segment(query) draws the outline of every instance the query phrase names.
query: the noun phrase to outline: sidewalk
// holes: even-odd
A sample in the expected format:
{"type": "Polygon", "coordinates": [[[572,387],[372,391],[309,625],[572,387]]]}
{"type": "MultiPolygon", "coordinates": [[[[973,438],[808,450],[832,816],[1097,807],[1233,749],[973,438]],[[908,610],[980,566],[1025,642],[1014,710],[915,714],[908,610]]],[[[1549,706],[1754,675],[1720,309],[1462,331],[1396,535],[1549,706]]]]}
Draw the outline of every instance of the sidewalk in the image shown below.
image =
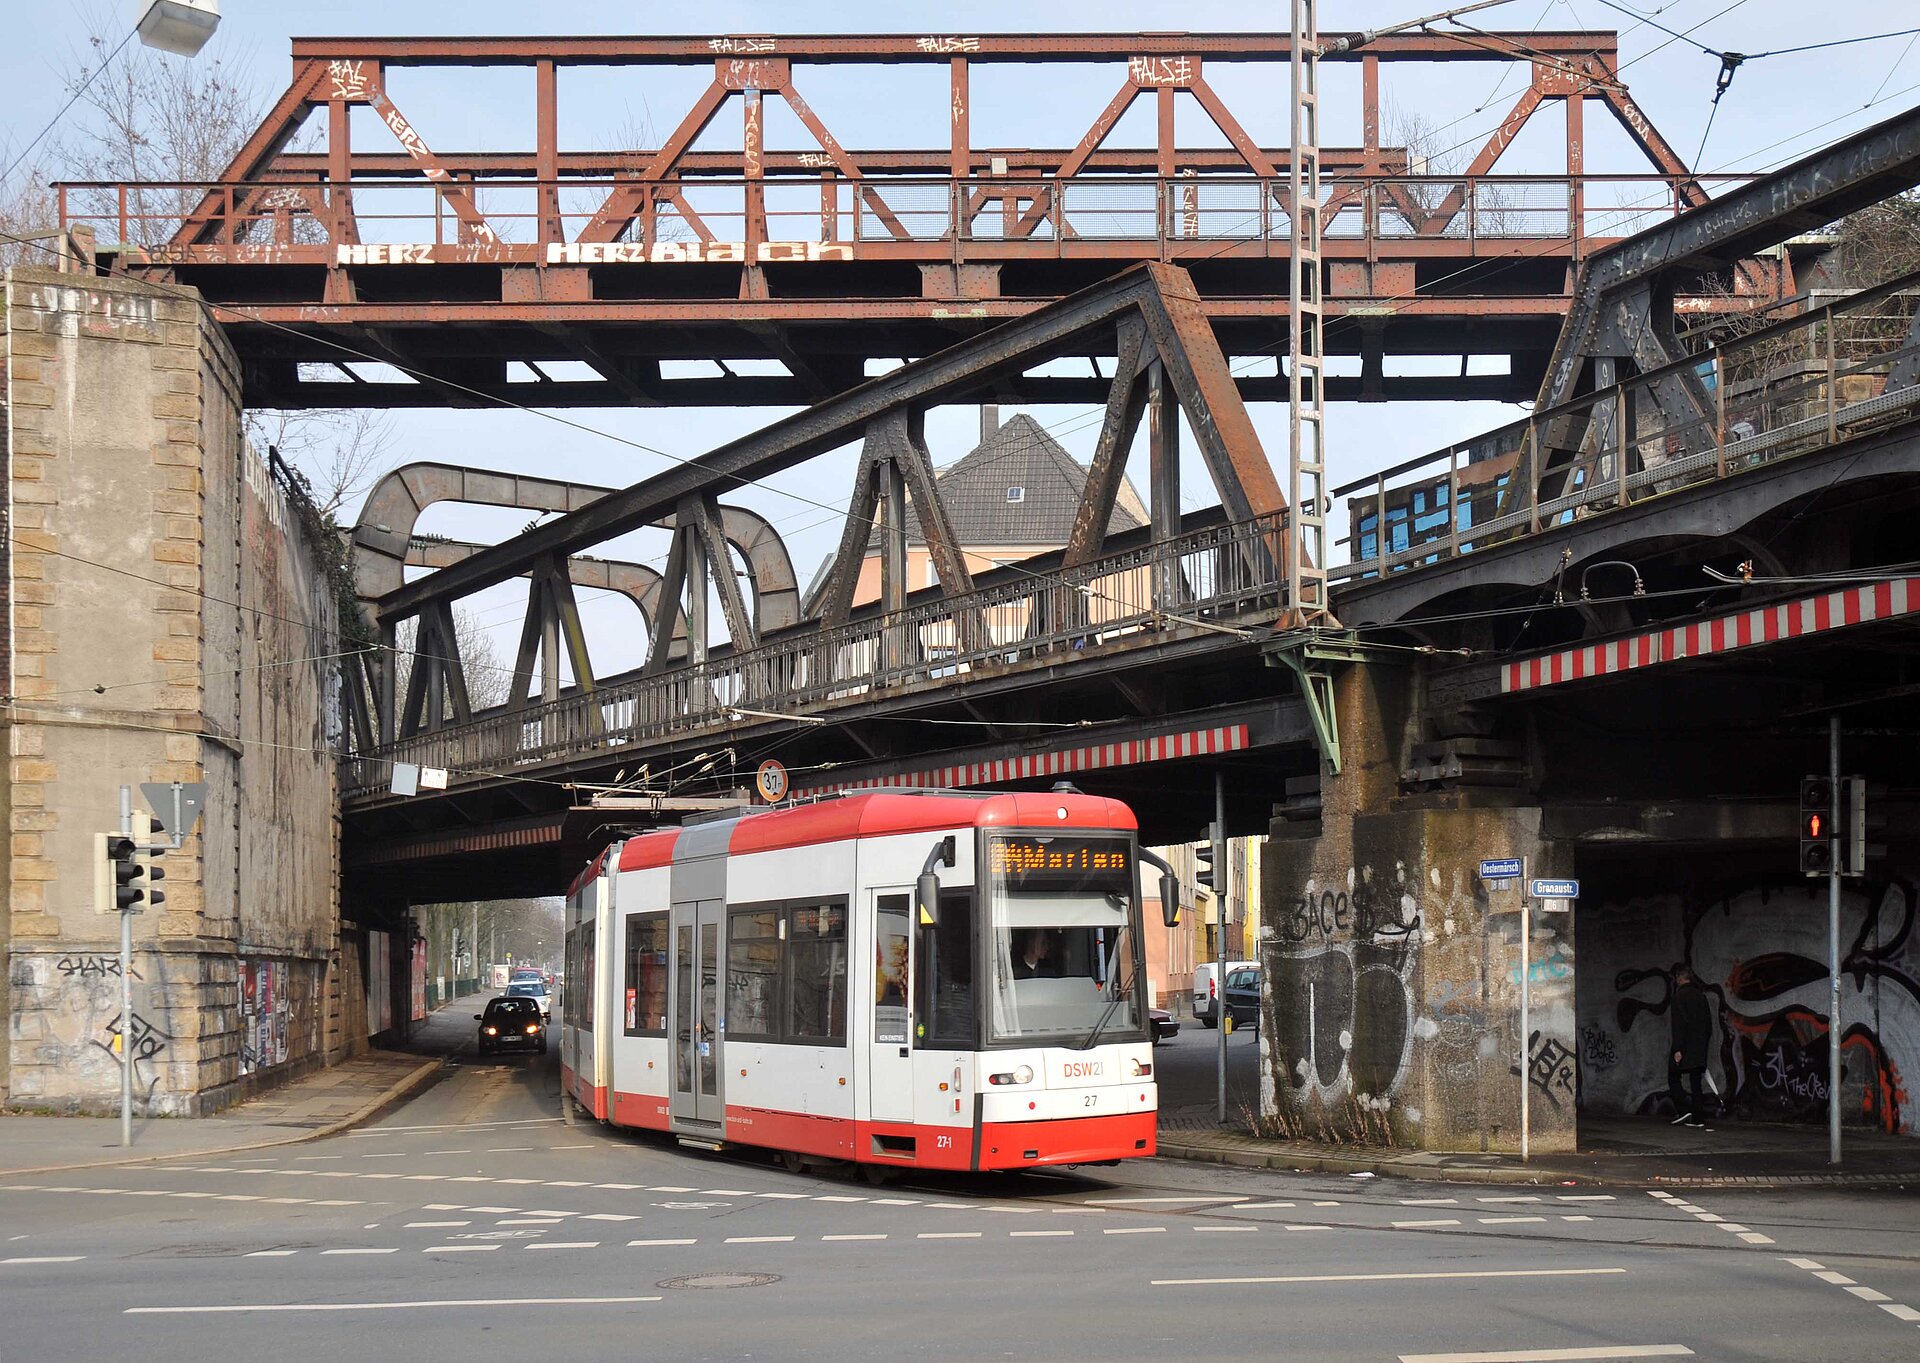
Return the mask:
{"type": "Polygon", "coordinates": [[[1158,1148],[1160,1156],[1246,1167],[1451,1182],[1556,1185],[1569,1183],[1677,1187],[1866,1187],[1920,1190],[1920,1139],[1849,1128],[1843,1132],[1843,1164],[1837,1169],[1828,1164],[1825,1128],[1728,1121],[1708,1133],[1670,1127],[1663,1119],[1581,1115],[1581,1153],[1543,1154],[1522,1165],[1517,1155],[1449,1154],[1260,1139],[1243,1127],[1218,1127],[1210,1109],[1206,1113],[1162,1112],[1158,1148]]]}
{"type": "Polygon", "coordinates": [[[445,1071],[442,1057],[375,1050],[334,1067],[318,1070],[209,1118],[134,1118],[132,1149],[120,1146],[120,1118],[0,1115],[0,1176],[147,1162],[177,1157],[225,1154],[316,1139],[359,1125],[430,1086],[445,1071]]]}

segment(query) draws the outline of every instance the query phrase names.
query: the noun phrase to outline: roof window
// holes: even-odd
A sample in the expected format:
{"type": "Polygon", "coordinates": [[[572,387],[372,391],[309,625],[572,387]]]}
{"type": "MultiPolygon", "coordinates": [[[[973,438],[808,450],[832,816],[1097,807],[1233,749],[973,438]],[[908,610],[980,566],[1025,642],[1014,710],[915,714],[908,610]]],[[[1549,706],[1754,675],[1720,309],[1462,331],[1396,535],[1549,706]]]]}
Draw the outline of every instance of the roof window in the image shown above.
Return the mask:
{"type": "Polygon", "coordinates": [[[1010,504],[1025,502],[1026,488],[1021,485],[1009,485],[1006,490],[1006,501],[1010,504]]]}

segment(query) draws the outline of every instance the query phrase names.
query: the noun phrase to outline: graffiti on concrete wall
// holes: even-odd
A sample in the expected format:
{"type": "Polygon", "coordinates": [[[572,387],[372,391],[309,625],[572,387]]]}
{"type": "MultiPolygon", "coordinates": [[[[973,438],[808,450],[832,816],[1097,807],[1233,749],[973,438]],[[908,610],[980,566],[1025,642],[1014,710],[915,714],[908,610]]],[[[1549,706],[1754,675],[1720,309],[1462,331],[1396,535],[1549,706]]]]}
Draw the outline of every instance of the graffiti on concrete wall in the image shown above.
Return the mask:
{"type": "Polygon", "coordinates": [[[1343,886],[1309,885],[1272,927],[1270,995],[1303,1010],[1302,1024],[1275,1030],[1275,1064],[1297,1096],[1354,1101],[1363,1109],[1384,1111],[1402,1079],[1413,1038],[1412,974],[1418,957],[1422,929],[1416,882],[1410,884],[1404,865],[1388,876],[1377,875],[1371,866],[1350,871],[1343,886]]]}
{"type": "MultiPolygon", "coordinates": [[[[1711,1080],[1729,1109],[1760,1120],[1824,1120],[1829,1095],[1827,913],[1825,885],[1796,881],[1747,885],[1602,907],[1580,1002],[1583,1048],[1611,1057],[1605,1066],[1589,1062],[1583,1077],[1582,1101],[1590,1107],[1635,1112],[1664,1111],[1673,968],[1687,963],[1712,1003],[1716,1021],[1711,1080]]],[[[1841,928],[1842,1104],[1849,1118],[1895,1132],[1912,1130],[1915,1116],[1908,1084],[1920,1062],[1920,946],[1915,933],[1916,902],[1912,886],[1887,884],[1843,890],[1841,928]]]]}
{"type": "Polygon", "coordinates": [[[165,968],[165,958],[138,956],[129,977],[134,1006],[129,1023],[122,1002],[122,969],[118,954],[78,951],[56,954],[15,951],[10,970],[14,1054],[10,1098],[14,1105],[62,1112],[105,1111],[119,1106],[122,1045],[130,1055],[133,1096],[142,1112],[171,1112],[177,1088],[168,1066],[177,1047],[165,1015],[166,981],[148,976],[165,968]]]}

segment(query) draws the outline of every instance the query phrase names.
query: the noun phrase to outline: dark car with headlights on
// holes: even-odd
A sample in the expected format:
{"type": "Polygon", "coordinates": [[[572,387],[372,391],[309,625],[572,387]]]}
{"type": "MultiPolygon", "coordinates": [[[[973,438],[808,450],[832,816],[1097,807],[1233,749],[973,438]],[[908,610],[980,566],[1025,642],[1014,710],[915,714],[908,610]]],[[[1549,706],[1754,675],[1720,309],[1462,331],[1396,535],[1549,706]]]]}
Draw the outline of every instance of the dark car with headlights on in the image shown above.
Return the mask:
{"type": "Polygon", "coordinates": [[[479,1024],[478,1051],[483,1056],[516,1050],[544,1054],[547,1050],[546,1028],[539,1000],[527,997],[497,997],[489,1001],[483,1013],[474,1015],[479,1024]]]}
{"type": "Polygon", "coordinates": [[[1222,993],[1226,1013],[1235,1027],[1252,1027],[1258,1030],[1261,995],[1261,970],[1257,967],[1243,967],[1228,971],[1222,993]]]}

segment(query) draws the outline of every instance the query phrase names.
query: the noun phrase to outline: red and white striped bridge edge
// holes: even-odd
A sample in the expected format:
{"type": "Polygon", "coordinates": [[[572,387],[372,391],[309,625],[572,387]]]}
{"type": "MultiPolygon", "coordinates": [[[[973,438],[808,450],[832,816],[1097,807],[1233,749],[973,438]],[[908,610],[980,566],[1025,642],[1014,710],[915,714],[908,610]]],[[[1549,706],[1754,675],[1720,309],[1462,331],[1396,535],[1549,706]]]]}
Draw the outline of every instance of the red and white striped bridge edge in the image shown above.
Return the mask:
{"type": "Polygon", "coordinates": [[[1500,692],[1508,694],[1623,673],[1650,666],[1735,651],[1909,615],[1920,609],[1920,577],[1907,577],[1815,596],[1600,644],[1551,653],[1503,665],[1500,676],[1500,692]]]}
{"type": "Polygon", "coordinates": [[[803,793],[814,794],[881,788],[961,788],[1061,775],[1090,770],[1188,758],[1245,750],[1250,746],[1249,726],[1242,724],[1189,731],[1144,739],[1089,746],[1002,760],[957,765],[836,784],[830,783],[806,787],[803,793]]]}

